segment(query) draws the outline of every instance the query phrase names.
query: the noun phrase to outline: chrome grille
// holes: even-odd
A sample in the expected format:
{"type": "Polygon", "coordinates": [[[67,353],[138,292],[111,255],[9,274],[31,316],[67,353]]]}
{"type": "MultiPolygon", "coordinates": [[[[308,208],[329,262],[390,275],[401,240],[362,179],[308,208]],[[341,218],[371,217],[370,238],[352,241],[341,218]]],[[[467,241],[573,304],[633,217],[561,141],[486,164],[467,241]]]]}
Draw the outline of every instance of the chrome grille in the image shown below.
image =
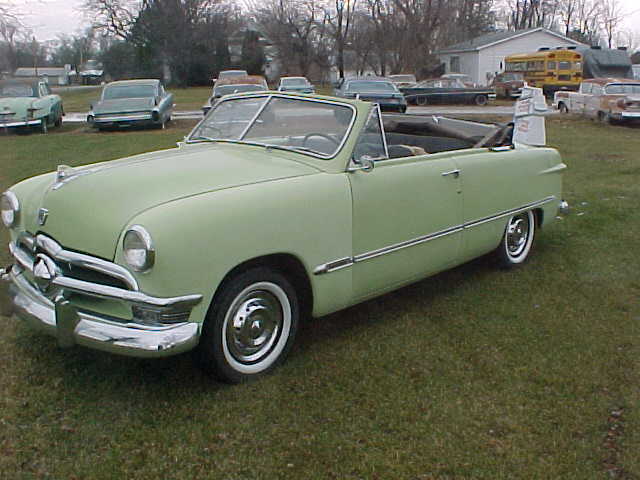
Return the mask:
{"type": "MultiPolygon", "coordinates": [[[[42,254],[52,259],[62,275],[66,277],[87,282],[134,291],[138,290],[137,282],[129,271],[111,262],[84,254],[66,250],[51,238],[41,234],[36,237],[28,233],[21,233],[17,239],[15,246],[10,244],[10,250],[16,261],[26,270],[32,273],[37,255],[42,254]]],[[[34,280],[30,274],[27,278],[34,280]]]]}

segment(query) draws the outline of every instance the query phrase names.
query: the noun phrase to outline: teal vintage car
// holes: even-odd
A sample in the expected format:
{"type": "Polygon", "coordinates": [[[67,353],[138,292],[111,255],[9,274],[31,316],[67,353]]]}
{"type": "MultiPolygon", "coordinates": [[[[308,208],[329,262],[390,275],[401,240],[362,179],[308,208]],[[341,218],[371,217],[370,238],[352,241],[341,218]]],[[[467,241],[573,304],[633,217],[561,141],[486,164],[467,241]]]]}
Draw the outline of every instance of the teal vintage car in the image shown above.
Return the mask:
{"type": "Polygon", "coordinates": [[[87,117],[87,123],[99,130],[109,128],[124,128],[134,126],[153,126],[164,128],[171,119],[173,108],[173,94],[166,91],[160,80],[150,79],[140,79],[111,82],[103,88],[100,99],[91,105],[91,110],[87,117]]]}
{"type": "Polygon", "coordinates": [[[270,92],[225,96],[176,148],[78,168],[65,167],[18,183],[2,195],[2,220],[9,229],[13,265],[1,272],[16,314],[27,322],[57,337],[60,346],[81,345],[126,355],[156,358],[195,349],[202,365],[223,381],[240,382],[262,375],[280,363],[291,347],[301,318],[332,313],[493,251],[504,266],[518,266],[529,257],[535,234],[555,220],[561,201],[561,174],[565,167],[556,149],[513,143],[513,125],[495,126],[436,117],[382,116],[378,106],[361,100],[270,92]]]}
{"type": "Polygon", "coordinates": [[[48,83],[43,80],[27,80],[12,79],[8,80],[0,80],[0,128],[19,128],[24,127],[37,128],[43,133],[47,133],[49,126],[61,126],[64,113],[61,97],[52,93],[48,83]]]}

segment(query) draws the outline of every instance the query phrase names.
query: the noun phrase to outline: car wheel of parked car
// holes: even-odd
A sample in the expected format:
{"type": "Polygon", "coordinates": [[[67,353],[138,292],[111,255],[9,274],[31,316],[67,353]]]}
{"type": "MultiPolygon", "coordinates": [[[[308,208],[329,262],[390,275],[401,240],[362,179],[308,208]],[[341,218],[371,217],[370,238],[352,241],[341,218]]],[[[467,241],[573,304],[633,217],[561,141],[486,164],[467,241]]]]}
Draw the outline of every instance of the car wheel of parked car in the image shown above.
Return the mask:
{"type": "Polygon", "coordinates": [[[488,102],[488,97],[485,95],[477,95],[474,99],[475,104],[479,106],[483,106],[487,104],[488,102]]]}
{"type": "Polygon", "coordinates": [[[565,114],[569,113],[569,110],[566,104],[562,102],[560,102],[558,106],[558,109],[560,113],[565,114]]]}
{"type": "Polygon", "coordinates": [[[49,120],[48,117],[43,117],[41,121],[41,123],[40,127],[41,133],[46,134],[48,133],[48,124],[49,120]]]}
{"type": "Polygon", "coordinates": [[[284,360],[293,343],[297,329],[300,312],[298,299],[295,290],[286,277],[276,271],[267,268],[259,267],[240,273],[224,284],[215,296],[205,321],[198,349],[202,366],[221,380],[232,383],[241,383],[260,376],[270,371],[284,360]]]}
{"type": "Polygon", "coordinates": [[[425,96],[418,96],[416,99],[416,104],[420,106],[426,106],[428,103],[428,98],[425,96]]]}
{"type": "Polygon", "coordinates": [[[58,128],[59,127],[62,125],[63,121],[62,116],[62,112],[60,111],[54,123],[54,126],[58,128]]]}
{"type": "Polygon", "coordinates": [[[509,268],[521,264],[527,259],[532,247],[536,228],[534,211],[526,211],[512,216],[508,219],[503,238],[496,252],[498,259],[503,267],[509,268]]]}

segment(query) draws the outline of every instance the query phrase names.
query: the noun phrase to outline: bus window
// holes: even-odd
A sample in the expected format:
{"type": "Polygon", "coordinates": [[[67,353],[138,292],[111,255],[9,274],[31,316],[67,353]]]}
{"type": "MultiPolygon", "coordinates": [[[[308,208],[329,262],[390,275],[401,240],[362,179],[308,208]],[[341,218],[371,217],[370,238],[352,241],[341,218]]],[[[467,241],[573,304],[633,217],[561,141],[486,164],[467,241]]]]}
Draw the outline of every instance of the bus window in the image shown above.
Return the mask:
{"type": "Polygon", "coordinates": [[[567,61],[560,61],[559,64],[559,70],[570,70],[571,68],[571,62],[567,61]]]}
{"type": "Polygon", "coordinates": [[[547,69],[550,70],[556,70],[556,62],[554,61],[550,61],[548,62],[547,63],[547,69]]]}
{"type": "Polygon", "coordinates": [[[574,61],[574,69],[580,71],[582,71],[582,65],[580,61],[576,61],[575,63],[574,61]]]}

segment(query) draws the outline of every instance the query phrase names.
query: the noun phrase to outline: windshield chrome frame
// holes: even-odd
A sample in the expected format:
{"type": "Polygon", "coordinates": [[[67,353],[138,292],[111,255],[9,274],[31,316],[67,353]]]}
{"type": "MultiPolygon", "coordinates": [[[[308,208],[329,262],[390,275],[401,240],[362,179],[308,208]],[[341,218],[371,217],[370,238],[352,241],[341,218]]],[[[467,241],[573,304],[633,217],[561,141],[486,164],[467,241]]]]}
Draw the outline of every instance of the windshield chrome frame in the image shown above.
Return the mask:
{"type": "Polygon", "coordinates": [[[340,106],[349,108],[352,112],[352,117],[346,129],[343,137],[333,153],[325,155],[308,151],[298,150],[294,147],[287,148],[286,146],[274,145],[288,151],[326,160],[334,159],[341,151],[350,136],[357,117],[357,110],[355,106],[351,104],[338,101],[333,101],[322,99],[302,97],[293,95],[286,95],[275,93],[256,92],[256,94],[251,94],[229,95],[228,98],[222,98],[210,110],[196,125],[185,139],[186,144],[204,143],[208,141],[215,141],[238,144],[243,144],[253,146],[262,146],[267,148],[273,145],[250,141],[243,140],[246,134],[254,124],[260,114],[266,107],[272,98],[294,99],[299,101],[321,103],[340,106]],[[211,140],[202,140],[192,139],[192,135],[200,126],[222,103],[233,100],[249,98],[266,98],[265,102],[259,109],[258,113],[249,121],[248,125],[242,133],[239,139],[212,138],[211,140]]]}

